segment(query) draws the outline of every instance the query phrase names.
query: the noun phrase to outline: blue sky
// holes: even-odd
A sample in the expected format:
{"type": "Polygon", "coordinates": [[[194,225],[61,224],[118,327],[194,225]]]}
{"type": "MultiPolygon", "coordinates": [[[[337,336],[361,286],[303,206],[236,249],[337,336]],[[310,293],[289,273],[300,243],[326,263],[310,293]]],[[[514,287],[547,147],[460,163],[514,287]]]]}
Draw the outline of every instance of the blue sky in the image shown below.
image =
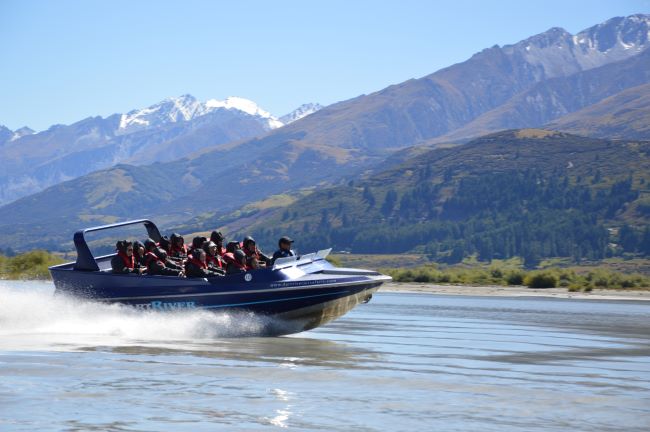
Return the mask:
{"type": "Polygon", "coordinates": [[[650,0],[438,1],[329,0],[325,1],[120,1],[60,1],[0,0],[0,122],[13,130],[26,125],[40,131],[56,123],[69,124],[92,115],[104,116],[150,105],[165,98],[189,93],[202,100],[234,95],[249,98],[275,115],[283,115],[304,102],[319,102],[325,105],[382,89],[389,85],[426,75],[446,66],[465,60],[474,53],[495,44],[509,44],[556,26],[574,33],[615,16],[650,12],[650,0]]]}

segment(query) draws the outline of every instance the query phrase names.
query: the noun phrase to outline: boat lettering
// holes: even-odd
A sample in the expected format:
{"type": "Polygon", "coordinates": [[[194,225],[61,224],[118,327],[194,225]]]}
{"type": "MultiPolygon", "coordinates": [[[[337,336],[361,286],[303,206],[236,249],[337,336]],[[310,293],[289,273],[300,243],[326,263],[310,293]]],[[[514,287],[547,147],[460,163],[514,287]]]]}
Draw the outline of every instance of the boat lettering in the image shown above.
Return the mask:
{"type": "Polygon", "coordinates": [[[284,282],[274,283],[270,284],[270,288],[281,288],[297,286],[305,286],[314,285],[329,284],[338,282],[337,279],[328,279],[324,280],[302,281],[288,282],[284,282]]]}
{"type": "Polygon", "coordinates": [[[139,309],[156,310],[166,310],[189,309],[197,309],[195,302],[191,301],[168,302],[158,301],[153,301],[148,303],[136,304],[135,307],[139,309]]]}

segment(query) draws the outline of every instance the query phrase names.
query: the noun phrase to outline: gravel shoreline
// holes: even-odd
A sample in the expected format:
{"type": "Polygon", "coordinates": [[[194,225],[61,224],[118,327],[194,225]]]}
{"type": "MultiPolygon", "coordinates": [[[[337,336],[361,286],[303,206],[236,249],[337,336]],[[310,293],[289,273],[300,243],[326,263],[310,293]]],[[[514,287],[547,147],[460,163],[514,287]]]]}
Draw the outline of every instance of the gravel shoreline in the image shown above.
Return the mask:
{"type": "Polygon", "coordinates": [[[426,283],[389,282],[381,286],[380,292],[400,292],[423,293],[438,295],[455,295],[513,297],[542,297],[572,299],[618,300],[650,301],[650,290],[612,290],[605,289],[588,292],[570,292],[565,288],[553,288],[535,289],[522,286],[475,286],[453,285],[441,285],[426,283]]]}

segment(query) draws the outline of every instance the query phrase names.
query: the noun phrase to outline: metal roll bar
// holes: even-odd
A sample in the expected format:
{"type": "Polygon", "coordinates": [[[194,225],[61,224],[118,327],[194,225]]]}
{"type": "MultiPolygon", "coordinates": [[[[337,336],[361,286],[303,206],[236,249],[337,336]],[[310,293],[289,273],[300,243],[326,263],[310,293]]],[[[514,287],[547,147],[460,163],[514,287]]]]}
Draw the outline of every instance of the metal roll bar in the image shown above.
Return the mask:
{"type": "Polygon", "coordinates": [[[156,242],[160,242],[161,236],[157,227],[152,221],[145,219],[140,219],[88,228],[75,232],[73,239],[77,253],[77,259],[74,266],[74,270],[91,271],[100,271],[99,267],[85,240],[86,233],[110,229],[125,226],[143,223],[145,227],[149,237],[156,242]]]}

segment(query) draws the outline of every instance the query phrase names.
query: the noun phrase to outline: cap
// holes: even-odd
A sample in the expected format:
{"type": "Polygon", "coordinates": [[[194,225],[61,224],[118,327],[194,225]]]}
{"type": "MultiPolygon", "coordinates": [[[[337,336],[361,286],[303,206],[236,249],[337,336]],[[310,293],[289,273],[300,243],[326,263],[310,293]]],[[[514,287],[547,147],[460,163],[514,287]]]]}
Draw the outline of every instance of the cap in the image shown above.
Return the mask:
{"type": "Polygon", "coordinates": [[[279,243],[293,243],[294,241],[290,238],[286,236],[284,236],[280,238],[279,243]]]}

